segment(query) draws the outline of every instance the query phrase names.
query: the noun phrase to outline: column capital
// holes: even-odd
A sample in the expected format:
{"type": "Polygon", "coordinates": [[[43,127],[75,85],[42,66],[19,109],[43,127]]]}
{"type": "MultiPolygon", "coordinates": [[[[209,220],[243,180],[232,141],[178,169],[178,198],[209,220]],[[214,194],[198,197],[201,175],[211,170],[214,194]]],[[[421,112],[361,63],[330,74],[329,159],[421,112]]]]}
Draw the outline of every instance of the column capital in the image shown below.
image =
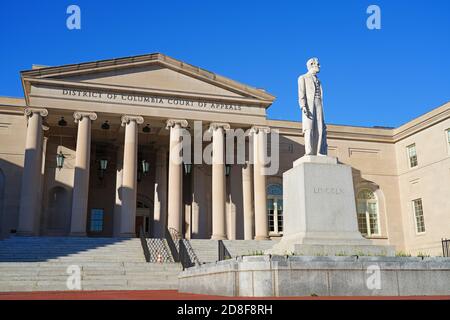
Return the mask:
{"type": "Polygon", "coordinates": [[[25,108],[24,113],[27,117],[29,117],[33,114],[35,113],[41,115],[39,116],[46,117],[48,114],[48,110],[44,108],[25,108]]]}
{"type": "Polygon", "coordinates": [[[74,112],[73,116],[75,120],[74,120],[76,123],[84,117],[88,117],[89,119],[93,121],[97,119],[97,114],[93,112],[82,112],[76,111],[78,112],[74,112]]]}
{"type": "Polygon", "coordinates": [[[185,128],[189,125],[188,124],[187,120],[181,119],[168,119],[166,122],[166,129],[172,128],[173,127],[178,124],[180,127],[185,128]]]}
{"type": "Polygon", "coordinates": [[[261,133],[259,132],[266,133],[270,133],[271,130],[270,127],[266,126],[252,126],[250,129],[250,134],[257,133],[261,133]]]}
{"type": "Polygon", "coordinates": [[[223,128],[224,130],[228,130],[230,129],[230,125],[228,123],[214,122],[212,124],[211,122],[208,130],[211,132],[219,128],[223,128]]]}
{"type": "Polygon", "coordinates": [[[129,121],[134,121],[139,125],[144,123],[144,119],[142,116],[128,115],[123,115],[121,118],[121,125],[124,126],[129,123],[131,122],[129,121]]]}

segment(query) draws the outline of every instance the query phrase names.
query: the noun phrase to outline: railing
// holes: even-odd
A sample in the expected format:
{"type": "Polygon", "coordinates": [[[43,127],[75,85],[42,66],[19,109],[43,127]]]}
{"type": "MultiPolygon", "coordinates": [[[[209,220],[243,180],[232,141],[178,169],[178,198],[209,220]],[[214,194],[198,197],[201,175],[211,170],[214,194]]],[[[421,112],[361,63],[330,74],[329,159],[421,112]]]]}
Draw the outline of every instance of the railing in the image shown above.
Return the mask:
{"type": "Polygon", "coordinates": [[[139,231],[139,235],[144,254],[146,261],[146,262],[150,262],[151,258],[150,252],[146,238],[146,237],[143,226],[142,225],[139,231]]]}
{"type": "Polygon", "coordinates": [[[183,267],[183,269],[191,267],[195,265],[201,265],[200,261],[195,253],[195,252],[190,244],[189,240],[185,239],[180,239],[179,242],[179,259],[183,267]]]}
{"type": "Polygon", "coordinates": [[[165,238],[169,247],[169,249],[173,257],[175,263],[176,262],[180,262],[179,251],[179,241],[181,237],[180,233],[176,230],[172,228],[170,228],[165,230],[165,238]]]}
{"type": "Polygon", "coordinates": [[[450,257],[450,239],[442,239],[442,244],[443,256],[446,257],[450,257]]]}
{"type": "Polygon", "coordinates": [[[230,259],[231,259],[231,255],[225,246],[222,240],[218,240],[218,255],[219,261],[230,259]]]}
{"type": "Polygon", "coordinates": [[[182,238],[181,234],[176,230],[172,228],[168,228],[170,229],[166,229],[165,236],[168,245],[171,253],[175,262],[181,262],[183,269],[191,267],[195,265],[201,264],[198,258],[188,240],[182,238]]]}

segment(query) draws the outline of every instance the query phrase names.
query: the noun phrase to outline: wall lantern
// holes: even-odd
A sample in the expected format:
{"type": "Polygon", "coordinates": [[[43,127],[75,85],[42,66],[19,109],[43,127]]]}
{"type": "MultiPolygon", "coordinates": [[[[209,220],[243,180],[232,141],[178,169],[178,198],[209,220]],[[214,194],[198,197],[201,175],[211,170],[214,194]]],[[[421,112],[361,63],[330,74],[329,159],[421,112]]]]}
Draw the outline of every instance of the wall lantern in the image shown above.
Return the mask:
{"type": "Polygon", "coordinates": [[[56,158],[57,167],[59,170],[63,167],[64,163],[65,156],[64,155],[62,152],[62,151],[61,149],[59,153],[57,153],[56,158]]]}
{"type": "Polygon", "coordinates": [[[192,170],[192,164],[188,163],[184,163],[184,168],[185,174],[190,174],[192,170]]]}
{"type": "Polygon", "coordinates": [[[110,128],[110,126],[107,119],[101,126],[102,129],[105,130],[109,130],[110,128]]]}
{"type": "Polygon", "coordinates": [[[142,167],[142,171],[145,176],[149,171],[150,167],[150,163],[148,161],[144,160],[142,160],[141,163],[142,167]]]}
{"type": "Polygon", "coordinates": [[[107,168],[108,160],[106,159],[101,159],[100,162],[100,166],[99,177],[101,180],[104,176],[104,172],[105,172],[107,168]]]}
{"type": "Polygon", "coordinates": [[[230,175],[231,171],[231,166],[230,164],[226,164],[225,167],[225,175],[228,177],[230,175]]]}
{"type": "Polygon", "coordinates": [[[67,121],[64,120],[64,117],[60,117],[62,118],[58,121],[58,125],[62,127],[68,126],[67,125],[67,121]]]}

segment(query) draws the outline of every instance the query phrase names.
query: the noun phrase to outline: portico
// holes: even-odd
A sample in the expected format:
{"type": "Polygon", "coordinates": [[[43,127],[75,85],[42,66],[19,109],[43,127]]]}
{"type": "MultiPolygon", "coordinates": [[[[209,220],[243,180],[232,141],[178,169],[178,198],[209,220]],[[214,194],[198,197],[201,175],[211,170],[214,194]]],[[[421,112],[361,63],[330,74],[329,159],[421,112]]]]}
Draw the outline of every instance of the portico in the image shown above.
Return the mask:
{"type": "Polygon", "coordinates": [[[134,237],[141,225],[152,237],[162,237],[167,229],[173,229],[185,237],[221,239],[233,238],[250,239],[268,239],[268,232],[265,196],[266,183],[261,164],[228,163],[225,156],[226,146],[225,139],[227,130],[237,128],[248,130],[256,142],[253,152],[257,154],[264,145],[264,134],[267,130],[265,111],[275,98],[262,90],[249,87],[159,54],[79,64],[76,68],[69,66],[43,68],[21,72],[27,106],[25,113],[28,118],[25,161],[21,196],[18,233],[23,234],[44,235],[105,236],[134,237]],[[202,134],[210,135],[210,139],[201,141],[202,150],[209,150],[212,155],[210,163],[193,161],[196,156],[192,154],[190,163],[186,161],[181,142],[194,146],[194,128],[200,122],[202,134]],[[232,192],[238,182],[241,193],[232,192]],[[227,179],[233,179],[233,187],[228,187],[227,179]],[[41,181],[42,192],[34,191],[41,181]]]}

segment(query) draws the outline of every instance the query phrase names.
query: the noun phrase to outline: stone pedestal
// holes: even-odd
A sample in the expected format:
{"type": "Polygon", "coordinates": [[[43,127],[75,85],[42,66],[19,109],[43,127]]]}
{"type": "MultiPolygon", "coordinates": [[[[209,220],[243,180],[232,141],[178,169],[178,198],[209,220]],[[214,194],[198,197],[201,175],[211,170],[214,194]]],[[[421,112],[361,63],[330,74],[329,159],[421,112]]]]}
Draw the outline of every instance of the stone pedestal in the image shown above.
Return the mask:
{"type": "Polygon", "coordinates": [[[364,238],[358,230],[354,191],[351,167],[337,162],[337,158],[325,156],[304,156],[294,162],[293,168],[283,173],[284,227],[284,234],[282,240],[267,253],[284,254],[323,255],[334,255],[338,254],[347,255],[355,254],[386,255],[394,255],[394,247],[372,245],[371,241],[364,238]]]}

